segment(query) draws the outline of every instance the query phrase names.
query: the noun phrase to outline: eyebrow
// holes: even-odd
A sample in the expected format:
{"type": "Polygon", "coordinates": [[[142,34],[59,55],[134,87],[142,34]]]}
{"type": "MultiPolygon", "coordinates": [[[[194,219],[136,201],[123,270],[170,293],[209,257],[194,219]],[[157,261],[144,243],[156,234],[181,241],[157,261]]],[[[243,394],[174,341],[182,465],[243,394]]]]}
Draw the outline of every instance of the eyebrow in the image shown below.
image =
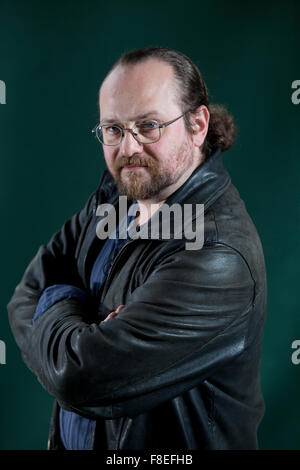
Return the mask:
{"type": "MultiPolygon", "coordinates": [[[[153,110],[143,114],[141,114],[137,116],[133,119],[128,119],[128,121],[135,121],[149,117],[150,115],[154,116],[154,115],[158,116],[159,113],[158,112],[153,110]]],[[[111,123],[120,122],[118,121],[120,120],[111,118],[112,119],[104,119],[99,122],[111,123]]]]}

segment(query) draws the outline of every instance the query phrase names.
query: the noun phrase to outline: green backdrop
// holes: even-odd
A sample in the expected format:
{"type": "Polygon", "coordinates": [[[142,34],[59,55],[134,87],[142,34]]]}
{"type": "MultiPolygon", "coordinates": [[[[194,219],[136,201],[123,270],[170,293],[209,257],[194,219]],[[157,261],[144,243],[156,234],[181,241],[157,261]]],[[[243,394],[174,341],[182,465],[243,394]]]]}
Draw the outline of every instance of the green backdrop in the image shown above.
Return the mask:
{"type": "Polygon", "coordinates": [[[300,337],[298,272],[299,256],[299,151],[300,106],[292,103],[292,82],[300,78],[299,48],[300,40],[300,2],[288,0],[279,2],[198,1],[146,2],[62,1],[0,1],[0,79],[6,83],[6,104],[0,104],[1,258],[1,274],[0,339],[6,343],[6,364],[0,365],[0,449],[45,449],[52,401],[23,362],[8,325],[6,306],[27,265],[38,249],[70,216],[81,208],[98,183],[101,173],[105,167],[100,147],[90,132],[97,120],[97,94],[99,86],[109,68],[122,52],[151,45],[161,45],[178,49],[193,59],[201,70],[209,88],[212,102],[224,104],[234,114],[240,135],[234,148],[224,155],[224,161],[259,231],[263,244],[268,274],[268,315],[264,339],[261,372],[263,392],[266,404],[266,413],[259,429],[260,449],[300,449],[299,417],[300,366],[291,362],[291,343],[300,337]]]}

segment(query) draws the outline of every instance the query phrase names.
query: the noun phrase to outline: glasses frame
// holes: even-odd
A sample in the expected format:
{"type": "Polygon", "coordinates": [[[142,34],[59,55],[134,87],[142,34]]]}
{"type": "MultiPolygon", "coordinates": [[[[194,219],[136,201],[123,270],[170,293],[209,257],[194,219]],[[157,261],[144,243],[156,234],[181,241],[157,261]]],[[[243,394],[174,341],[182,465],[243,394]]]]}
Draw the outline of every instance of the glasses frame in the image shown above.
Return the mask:
{"type": "Polygon", "coordinates": [[[141,142],[137,139],[136,135],[137,135],[134,131],[134,130],[136,126],[135,124],[132,128],[126,128],[116,125],[113,126],[117,128],[121,131],[120,141],[116,144],[106,144],[100,140],[100,139],[97,134],[97,129],[104,127],[106,125],[108,126],[109,124],[100,124],[100,121],[96,124],[92,130],[92,133],[95,133],[98,140],[101,144],[108,146],[116,146],[120,145],[125,134],[124,130],[125,131],[129,131],[135,140],[141,145],[147,144],[147,145],[155,143],[159,141],[161,137],[161,129],[162,129],[170,125],[178,120],[184,116],[188,113],[192,111],[190,110],[189,110],[184,113],[178,117],[172,120],[163,123],[158,125],[157,127],[159,130],[159,136],[157,140],[150,142],[141,142]]]}

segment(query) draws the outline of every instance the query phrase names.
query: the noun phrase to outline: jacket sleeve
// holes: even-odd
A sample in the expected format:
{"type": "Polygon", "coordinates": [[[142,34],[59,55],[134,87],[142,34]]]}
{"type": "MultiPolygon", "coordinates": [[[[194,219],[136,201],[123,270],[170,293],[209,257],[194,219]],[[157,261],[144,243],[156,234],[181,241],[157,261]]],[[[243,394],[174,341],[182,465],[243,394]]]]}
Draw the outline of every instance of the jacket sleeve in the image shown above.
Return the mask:
{"type": "Polygon", "coordinates": [[[22,352],[27,348],[32,329],[32,321],[40,298],[45,289],[52,285],[59,284],[67,284],[76,286],[82,288],[82,283],[77,269],[76,258],[76,252],[79,246],[90,217],[92,216],[94,207],[96,204],[96,191],[89,198],[83,209],[65,222],[61,230],[54,234],[48,244],[40,246],[39,250],[27,268],[10,301],[7,306],[10,325],[16,341],[22,352]]]}
{"type": "Polygon", "coordinates": [[[239,253],[227,246],[217,245],[197,251],[184,251],[165,257],[144,283],[134,291],[129,302],[118,316],[100,324],[86,322],[87,313],[76,299],[59,301],[34,323],[28,339],[28,354],[24,353],[24,360],[48,392],[56,397],[62,407],[91,418],[103,417],[112,418],[137,415],[192,388],[210,376],[216,369],[225,367],[247,349],[247,334],[253,306],[254,283],[247,264],[239,253]]]}
{"type": "Polygon", "coordinates": [[[79,288],[72,285],[60,284],[57,284],[50,286],[44,290],[40,298],[35,311],[33,319],[33,323],[46,311],[53,305],[61,300],[66,299],[75,298],[79,300],[82,304],[86,305],[89,303],[90,299],[87,293],[83,290],[79,288]]]}

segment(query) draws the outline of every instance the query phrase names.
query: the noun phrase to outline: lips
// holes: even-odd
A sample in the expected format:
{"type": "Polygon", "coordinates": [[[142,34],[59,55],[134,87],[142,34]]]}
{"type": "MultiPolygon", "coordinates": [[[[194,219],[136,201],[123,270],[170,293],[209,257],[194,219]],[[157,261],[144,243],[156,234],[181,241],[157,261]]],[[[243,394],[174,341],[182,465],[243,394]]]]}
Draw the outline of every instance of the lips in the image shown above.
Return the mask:
{"type": "Polygon", "coordinates": [[[127,165],[122,168],[126,168],[128,170],[134,170],[136,168],[144,168],[145,165],[127,165]]]}
{"type": "Polygon", "coordinates": [[[144,165],[127,165],[122,168],[123,169],[131,171],[137,170],[141,168],[143,168],[146,166],[144,165]]]}
{"type": "Polygon", "coordinates": [[[128,158],[128,159],[124,158],[116,162],[116,171],[120,173],[122,172],[124,173],[137,171],[144,167],[144,168],[148,168],[150,171],[153,164],[153,162],[147,159],[132,159],[128,158]]]}

